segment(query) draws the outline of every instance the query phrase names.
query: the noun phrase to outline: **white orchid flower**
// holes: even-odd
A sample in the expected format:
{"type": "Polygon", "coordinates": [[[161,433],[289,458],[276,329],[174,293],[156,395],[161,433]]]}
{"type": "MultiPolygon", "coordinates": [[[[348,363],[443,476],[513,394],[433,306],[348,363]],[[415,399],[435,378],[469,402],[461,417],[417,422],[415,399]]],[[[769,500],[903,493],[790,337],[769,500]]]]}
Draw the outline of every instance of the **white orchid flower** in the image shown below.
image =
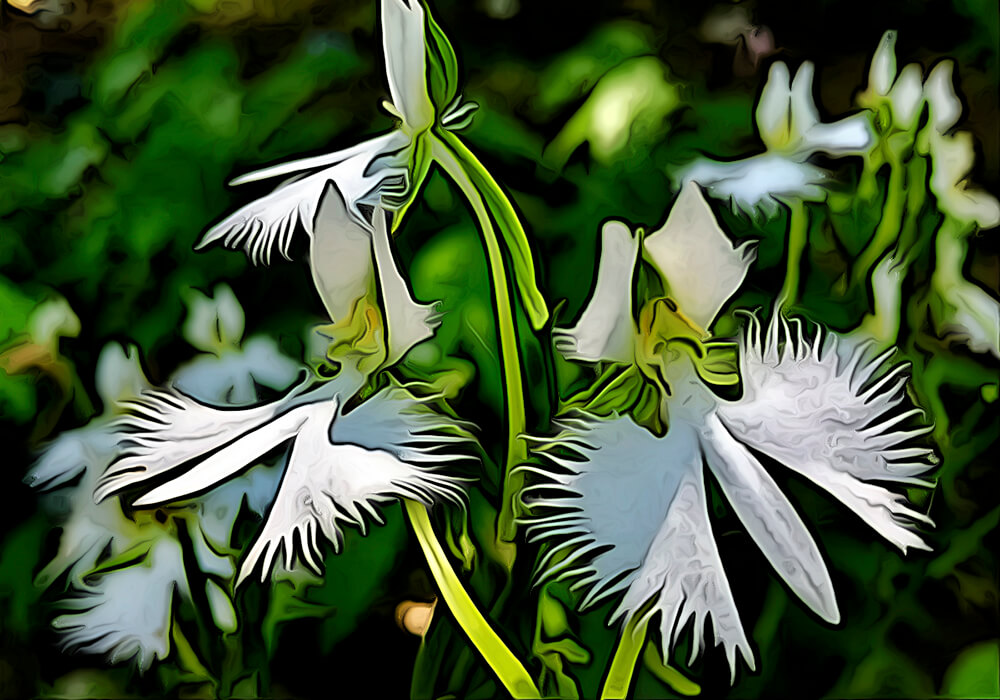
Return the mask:
{"type": "Polygon", "coordinates": [[[883,35],[873,56],[869,71],[867,89],[858,95],[858,104],[875,112],[883,112],[879,125],[885,131],[908,131],[916,126],[924,99],[924,90],[922,84],[923,72],[919,64],[909,64],[898,72],[895,51],[897,32],[890,30],[883,35]]]}
{"type": "Polygon", "coordinates": [[[823,186],[830,177],[827,171],[809,164],[807,159],[820,152],[836,158],[867,153],[873,141],[873,134],[867,118],[862,112],[831,123],[822,122],[812,95],[814,67],[811,62],[803,62],[792,80],[787,66],[781,61],[772,65],[754,115],[760,137],[767,149],[765,153],[734,161],[696,160],[680,174],[680,183],[697,182],[717,198],[729,200],[734,208],[752,215],[758,212],[771,216],[777,212],[779,202],[789,199],[817,202],[825,197],[823,186]]]}
{"type": "MultiPolygon", "coordinates": [[[[381,18],[386,71],[392,101],[384,106],[401,121],[397,129],[346,149],[329,154],[301,159],[246,174],[233,180],[234,185],[281,177],[289,178],[268,195],[241,208],[208,231],[197,247],[203,247],[219,240],[229,248],[243,248],[254,262],[269,263],[274,249],[288,259],[292,237],[301,228],[310,239],[309,257],[313,278],[323,302],[335,324],[349,323],[358,295],[346,286],[365,284],[364,276],[351,265],[357,261],[339,255],[358,238],[375,236],[375,210],[384,208],[401,216],[431,163],[426,136],[437,118],[429,87],[430,58],[425,47],[425,34],[435,27],[418,0],[381,0],[381,18]]],[[[439,120],[446,128],[459,128],[473,104],[445,111],[439,120]]],[[[432,31],[427,40],[439,48],[432,31]]]]}
{"type": "MultiPolygon", "coordinates": [[[[657,613],[665,657],[675,645],[688,620],[693,618],[692,661],[705,643],[705,624],[711,617],[716,643],[723,645],[735,678],[737,652],[752,671],[756,664],[712,533],[703,467],[705,463],[750,536],[792,591],[821,618],[835,624],[840,617],[829,573],[809,531],[752,449],[798,472],[835,496],[882,536],[902,550],[928,548],[913,527],[930,521],[881,483],[929,486],[920,476],[933,458],[931,451],[912,442],[930,429],[907,427],[919,410],[899,411],[905,401],[905,364],[889,368],[886,355],[872,359],[857,345],[846,360],[837,351],[835,338],[807,340],[802,328],[774,317],[764,335],[753,316],[738,344],[744,394],[737,400],[722,399],[703,382],[687,337],[645,338],[633,322],[631,291],[640,244],[609,245],[608,229],[594,294],[577,327],[559,335],[571,358],[624,362],[622,321],[636,329],[635,348],[652,345],[659,351],[654,369],[663,385],[667,430],[659,437],[629,417],[615,414],[603,419],[579,410],[558,421],[558,435],[532,439],[548,467],[526,466],[543,480],[524,491],[532,514],[528,519],[530,539],[553,543],[539,566],[543,578],[571,579],[584,590],[583,607],[620,594],[612,619],[650,621],[657,613]]],[[[659,273],[676,305],[647,300],[643,314],[669,316],[672,324],[686,323],[693,333],[710,326],[719,310],[741,284],[751,259],[721,232],[698,192],[689,187],[682,193],[664,227],[641,243],[644,255],[659,273]]],[[[637,362],[650,361],[650,354],[635,352],[637,362]]],[[[653,321],[642,328],[670,327],[653,321]]]]}
{"type": "MultiPolygon", "coordinates": [[[[240,477],[216,488],[196,503],[154,512],[135,511],[127,516],[117,498],[95,503],[94,492],[100,488],[102,475],[120,455],[121,434],[115,420],[130,403],[151,390],[134,350],[111,344],[104,349],[97,363],[96,386],[106,412],[87,426],[62,435],[48,446],[25,480],[44,493],[43,506],[62,524],[58,552],[36,577],[36,585],[45,588],[65,576],[76,595],[61,602],[65,612],[52,621],[65,647],[91,653],[106,654],[111,662],[132,659],[140,671],[170,654],[172,622],[177,596],[183,605],[194,606],[195,589],[203,590],[214,623],[223,634],[235,630],[235,615],[230,598],[223,587],[236,576],[231,533],[244,500],[253,512],[263,516],[278,487],[279,470],[255,466],[240,477]],[[186,551],[176,532],[176,521],[184,520],[197,572],[190,571],[185,564],[186,551]],[[143,592],[144,607],[139,615],[130,603],[137,589],[143,592]]],[[[213,299],[194,293],[184,328],[185,338],[205,354],[179,369],[170,382],[175,386],[192,388],[200,400],[219,404],[244,403],[258,380],[278,390],[287,388],[303,368],[253,337],[240,346],[243,330],[243,312],[229,288],[220,284],[213,299]]]]}
{"type": "Polygon", "coordinates": [[[472,443],[466,424],[436,413],[428,404],[394,383],[348,411],[344,406],[358,388],[350,375],[332,380],[315,392],[293,395],[271,405],[228,412],[199,403],[176,392],[148,393],[130,405],[134,412],[118,424],[127,435],[125,456],[108,470],[96,497],[102,498],[115,491],[139,485],[153,477],[178,473],[133,502],[139,508],[184,500],[197,495],[244,470],[246,466],[281,444],[292,443],[280,485],[265,524],[242,564],[240,582],[262,561],[265,580],[280,549],[284,550],[286,568],[292,568],[296,555],[312,571],[319,573],[320,532],[340,551],[342,522],[366,529],[365,515],[382,522],[374,505],[405,497],[430,505],[439,498],[461,504],[461,479],[439,473],[436,466],[470,458],[458,449],[472,443]],[[185,471],[180,468],[192,460],[196,464],[185,471]]]}

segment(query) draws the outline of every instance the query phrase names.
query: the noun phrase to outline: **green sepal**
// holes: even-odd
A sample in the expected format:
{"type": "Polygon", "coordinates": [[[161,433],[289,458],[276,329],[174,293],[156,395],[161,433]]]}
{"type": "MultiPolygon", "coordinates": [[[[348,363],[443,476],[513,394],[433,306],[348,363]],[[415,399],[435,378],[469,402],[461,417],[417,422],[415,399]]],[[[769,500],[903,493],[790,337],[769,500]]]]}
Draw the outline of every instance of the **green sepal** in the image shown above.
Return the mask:
{"type": "Polygon", "coordinates": [[[667,426],[660,408],[661,398],[657,387],[650,383],[637,366],[614,364],[605,368],[595,382],[588,388],[570,397],[564,404],[564,410],[578,410],[587,412],[600,417],[609,417],[613,415],[629,415],[639,424],[662,436],[666,432],[667,426]]]}
{"type": "Polygon", "coordinates": [[[458,82],[458,64],[456,52],[440,26],[435,20],[426,4],[424,4],[428,38],[426,43],[428,64],[428,83],[430,95],[433,103],[439,114],[451,103],[457,94],[458,82]]]}
{"type": "Polygon", "coordinates": [[[390,233],[394,234],[403,221],[408,210],[415,201],[429,170],[432,160],[430,152],[430,145],[424,134],[417,134],[414,139],[410,166],[409,170],[410,178],[406,201],[395,211],[392,217],[390,233]]]}

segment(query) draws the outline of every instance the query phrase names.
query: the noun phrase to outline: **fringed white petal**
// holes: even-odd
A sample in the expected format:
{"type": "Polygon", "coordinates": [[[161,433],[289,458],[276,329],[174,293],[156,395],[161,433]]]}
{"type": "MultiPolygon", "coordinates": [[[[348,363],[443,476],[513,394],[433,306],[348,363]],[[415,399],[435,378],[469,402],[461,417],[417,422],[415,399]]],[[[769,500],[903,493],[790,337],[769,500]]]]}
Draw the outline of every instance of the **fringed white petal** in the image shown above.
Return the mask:
{"type": "Polygon", "coordinates": [[[387,333],[385,366],[391,366],[400,360],[412,347],[432,337],[436,328],[440,325],[439,316],[435,311],[435,305],[420,304],[413,298],[409,287],[396,264],[390,245],[390,237],[384,209],[376,208],[374,216],[374,227],[373,240],[374,258],[380,286],[381,298],[387,333]]]}
{"type": "Polygon", "coordinates": [[[52,624],[59,632],[64,647],[89,653],[107,654],[110,662],[114,663],[134,657],[136,665],[143,670],[148,669],[155,659],[165,659],[170,650],[170,633],[173,597],[177,589],[188,595],[182,551],[178,541],[168,538],[162,538],[155,541],[139,559],[129,566],[102,574],[94,585],[77,597],[66,600],[64,605],[72,611],[56,618],[52,624]]]}
{"type": "Polygon", "coordinates": [[[635,328],[632,307],[632,296],[639,245],[639,240],[624,223],[610,220],[603,225],[596,285],[576,325],[568,329],[555,329],[553,333],[555,348],[568,359],[589,362],[605,361],[626,363],[633,361],[635,328]]]}
{"type": "Polygon", "coordinates": [[[644,239],[645,254],[663,278],[670,294],[687,316],[702,328],[708,330],[724,303],[738,290],[756,255],[750,242],[735,247],[719,226],[699,186],[690,180],[683,187],[671,210],[666,222],[658,231],[644,239]]]}
{"type": "Polygon", "coordinates": [[[625,417],[605,420],[583,416],[565,421],[555,438],[536,438],[537,451],[555,467],[543,470],[526,467],[546,480],[525,490],[532,516],[527,519],[529,541],[546,540],[553,545],[539,565],[542,578],[575,578],[574,588],[587,587],[583,607],[624,592],[613,618],[632,617],[652,600],[647,617],[661,612],[661,635],[667,658],[688,618],[694,616],[692,657],[702,648],[707,620],[712,620],[716,643],[724,646],[734,674],[737,649],[752,670],[755,665],[708,522],[703,473],[701,441],[692,424],[682,420],[673,423],[665,438],[657,438],[625,417]],[[554,558],[561,552],[566,556],[560,561],[554,558]]]}
{"type": "MultiPolygon", "coordinates": [[[[123,405],[132,412],[113,423],[121,440],[122,453],[120,459],[108,468],[95,492],[95,498],[100,501],[113,493],[136,485],[151,478],[163,475],[187,463],[224,448],[226,457],[253,459],[280,442],[281,431],[291,419],[286,419],[278,427],[256,434],[268,423],[304,403],[332,397],[342,392],[347,396],[357,389],[357,378],[351,375],[324,384],[312,391],[303,393],[294,391],[282,400],[248,409],[223,409],[205,405],[177,391],[153,390],[123,405]],[[253,453],[259,447],[262,452],[253,453]]],[[[220,458],[213,463],[226,470],[238,470],[247,464],[222,463],[220,458]]]]}
{"type": "Polygon", "coordinates": [[[930,428],[906,428],[903,421],[915,411],[898,411],[905,399],[906,364],[887,369],[887,355],[867,360],[864,346],[855,346],[841,357],[832,339],[807,341],[798,322],[793,332],[784,321],[772,319],[763,340],[759,323],[753,317],[741,342],[744,395],[740,401],[720,403],[718,414],[725,425],[738,439],[806,477],[835,496],[885,538],[905,551],[908,547],[927,548],[913,529],[914,521],[927,522],[926,517],[908,507],[903,497],[868,481],[930,485],[919,477],[931,467],[932,451],[913,444],[913,439],[927,433],[930,428]]]}
{"type": "Polygon", "coordinates": [[[419,0],[381,0],[381,14],[386,71],[393,105],[403,118],[404,128],[412,132],[420,132],[430,127],[434,120],[434,109],[427,91],[425,35],[425,15],[419,0]]]}
{"type": "MultiPolygon", "coordinates": [[[[400,443],[398,433],[378,447],[370,449],[357,445],[331,442],[331,429],[339,420],[337,402],[321,402],[303,407],[308,413],[296,436],[280,486],[264,525],[242,564],[238,581],[243,581],[261,563],[261,581],[266,580],[280,551],[284,552],[285,567],[291,570],[297,557],[311,571],[319,573],[322,556],[319,537],[321,533],[338,552],[342,544],[341,524],[357,526],[365,534],[368,518],[383,523],[376,506],[402,497],[411,498],[428,505],[441,498],[462,505],[461,481],[440,473],[429,465],[459,459],[458,455],[421,445],[428,432],[427,421],[420,421],[406,433],[415,437],[400,443]],[[401,459],[396,453],[403,453],[408,459],[401,459]]],[[[372,417],[392,404],[391,400],[367,410],[372,417]]],[[[392,425],[395,421],[383,419],[382,424],[392,425]]],[[[445,418],[439,418],[439,424],[446,424],[445,418]]]]}
{"type": "Polygon", "coordinates": [[[326,157],[335,163],[319,172],[307,172],[279,185],[275,191],[241,208],[208,231],[196,247],[201,248],[219,240],[228,248],[243,248],[254,263],[268,263],[275,248],[287,260],[293,235],[300,226],[310,236],[314,235],[314,218],[329,184],[335,184],[346,202],[348,211],[356,224],[370,231],[370,225],[360,205],[377,206],[383,196],[403,191],[409,186],[405,167],[376,162],[389,159],[404,162],[406,157],[392,158],[410,145],[410,138],[397,129],[367,141],[360,147],[326,157]]]}

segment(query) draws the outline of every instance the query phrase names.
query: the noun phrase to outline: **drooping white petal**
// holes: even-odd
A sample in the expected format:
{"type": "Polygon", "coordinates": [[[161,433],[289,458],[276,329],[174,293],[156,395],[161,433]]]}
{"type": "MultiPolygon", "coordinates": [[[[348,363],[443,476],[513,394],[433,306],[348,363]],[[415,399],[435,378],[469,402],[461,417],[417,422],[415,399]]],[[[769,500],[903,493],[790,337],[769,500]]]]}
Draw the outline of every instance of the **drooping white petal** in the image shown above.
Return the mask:
{"type": "Polygon", "coordinates": [[[777,60],[771,67],[757,106],[755,118],[761,139],[768,149],[783,149],[789,142],[791,131],[791,101],[792,93],[789,70],[785,63],[777,60]]]}
{"type": "Polygon", "coordinates": [[[755,255],[751,242],[735,247],[719,226],[699,186],[690,180],[683,187],[671,210],[666,222],[659,230],[644,239],[645,255],[659,272],[671,295],[685,314],[702,328],[709,328],[723,305],[739,288],[755,255]]]}
{"type": "Polygon", "coordinates": [[[104,573],[91,588],[77,597],[68,599],[64,604],[72,611],[56,618],[52,624],[61,634],[61,640],[64,647],[90,653],[107,654],[110,662],[115,663],[133,657],[140,669],[147,670],[156,659],[165,659],[170,651],[170,631],[174,591],[179,588],[188,596],[182,549],[175,539],[159,538],[129,566],[104,573]]]}
{"type": "MultiPolygon", "coordinates": [[[[438,463],[458,458],[445,453],[434,453],[415,442],[401,445],[388,443],[376,449],[331,442],[331,428],[338,420],[339,404],[328,401],[303,406],[307,418],[298,430],[279,489],[263,527],[241,566],[239,581],[243,580],[262,562],[261,581],[266,579],[279,552],[283,549],[286,568],[291,569],[297,556],[311,571],[319,573],[321,557],[319,537],[320,532],[339,552],[342,542],[341,524],[351,524],[367,531],[366,517],[383,522],[375,506],[401,497],[412,498],[430,506],[438,498],[462,503],[460,481],[437,472],[433,467],[401,459],[393,451],[422,453],[420,462],[438,463]]],[[[423,426],[412,429],[413,434],[424,432],[423,426]]]]}
{"type": "Polygon", "coordinates": [[[757,321],[753,318],[741,344],[744,397],[736,402],[722,402],[717,413],[729,431],[740,440],[799,473],[831,493],[889,541],[902,549],[927,547],[912,528],[914,521],[926,521],[926,517],[911,509],[903,497],[871,482],[929,485],[918,477],[930,468],[931,450],[912,444],[913,438],[927,431],[902,428],[893,418],[905,399],[903,365],[887,371],[885,357],[865,360],[865,347],[856,346],[839,356],[833,339],[808,341],[800,328],[794,332],[773,318],[763,341],[757,321]]]}
{"type": "Polygon", "coordinates": [[[574,588],[585,587],[584,608],[614,595],[624,594],[613,616],[631,618],[652,600],[648,617],[660,611],[662,642],[667,659],[686,621],[693,615],[693,656],[702,646],[707,621],[711,618],[716,643],[724,646],[734,674],[737,649],[752,670],[754,662],[708,522],[700,440],[692,423],[673,421],[667,435],[659,439],[627,418],[600,419],[583,416],[566,421],[554,439],[535,439],[539,451],[555,468],[539,471],[547,481],[528,488],[532,517],[527,520],[529,541],[542,540],[553,543],[548,555],[541,561],[542,577],[574,578],[574,588]],[[557,565],[550,564],[560,551],[567,555],[557,565]]]}
{"type": "Polygon", "coordinates": [[[935,65],[930,72],[923,86],[924,94],[929,107],[931,124],[937,132],[943,134],[958,123],[962,113],[962,103],[955,90],[953,78],[954,64],[951,60],[944,60],[935,65]]]}
{"type": "Polygon", "coordinates": [[[381,0],[381,15],[386,72],[393,104],[403,118],[404,128],[412,132],[420,132],[430,127],[434,120],[434,109],[427,91],[425,35],[425,15],[419,0],[381,0]]]}
{"type": "Polygon", "coordinates": [[[407,187],[407,175],[402,163],[406,157],[391,158],[410,145],[410,138],[397,129],[364,142],[363,147],[350,148],[350,155],[338,161],[339,154],[331,154],[334,164],[324,169],[300,175],[282,184],[273,192],[242,207],[209,230],[196,247],[201,248],[219,240],[228,248],[243,248],[254,263],[269,263],[273,249],[288,259],[292,236],[300,226],[311,237],[316,213],[329,184],[334,183],[342,194],[351,217],[361,227],[370,230],[370,225],[360,205],[376,206],[383,195],[407,187]],[[387,160],[397,160],[401,163],[394,166],[387,160]]]}
{"type": "Polygon", "coordinates": [[[761,212],[768,216],[775,216],[783,199],[797,198],[806,201],[822,201],[825,197],[824,185],[831,179],[829,173],[821,168],[776,154],[765,153],[745,159],[729,162],[720,162],[702,159],[689,166],[682,176],[684,182],[695,182],[705,187],[711,196],[731,202],[734,211],[741,211],[751,216],[761,212]]]}
{"type": "Polygon", "coordinates": [[[415,301],[407,284],[397,266],[391,250],[386,211],[377,207],[374,216],[373,244],[375,265],[380,286],[381,298],[387,333],[387,356],[383,364],[390,366],[398,361],[414,346],[433,336],[435,330],[440,324],[434,305],[424,305],[415,301]]]}
{"type": "Polygon", "coordinates": [[[568,359],[589,362],[605,361],[626,363],[632,361],[634,356],[633,348],[635,329],[632,306],[632,295],[639,245],[639,240],[626,225],[618,221],[608,221],[603,226],[596,283],[590,298],[576,325],[568,329],[553,329],[555,348],[568,359]]]}
{"type": "Polygon", "coordinates": [[[740,445],[713,414],[708,417],[703,428],[703,447],[708,465],[717,479],[727,499],[754,541],[776,571],[796,595],[824,620],[836,625],[840,617],[829,573],[815,542],[797,513],[759,461],[740,445]]]}

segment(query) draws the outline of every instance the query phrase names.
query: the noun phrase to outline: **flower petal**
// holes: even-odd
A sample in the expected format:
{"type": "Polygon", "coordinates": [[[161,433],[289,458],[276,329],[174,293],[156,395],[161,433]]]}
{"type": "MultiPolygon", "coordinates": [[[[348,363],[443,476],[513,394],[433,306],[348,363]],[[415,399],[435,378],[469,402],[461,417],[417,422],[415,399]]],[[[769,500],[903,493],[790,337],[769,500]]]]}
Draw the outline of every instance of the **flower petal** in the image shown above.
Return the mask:
{"type": "Polygon", "coordinates": [[[894,126],[903,129],[911,129],[915,125],[920,113],[923,102],[924,95],[922,83],[922,68],[916,64],[908,64],[900,73],[889,94],[890,107],[892,112],[894,126]]]}
{"type": "Polygon", "coordinates": [[[703,446],[707,463],[720,484],[722,490],[751,537],[774,568],[795,594],[825,621],[838,624],[840,617],[829,573],[815,542],[790,503],[756,458],[735,440],[716,415],[708,416],[704,432],[703,446]]]}
{"type": "Polygon", "coordinates": [[[191,289],[187,298],[188,314],[182,329],[185,340],[201,352],[217,354],[225,350],[238,348],[243,336],[245,324],[245,318],[243,310],[231,288],[225,284],[220,284],[215,287],[212,298],[195,289],[191,289]]]}
{"type": "Polygon", "coordinates": [[[705,187],[710,195],[716,198],[730,201],[734,210],[739,210],[751,216],[761,212],[768,216],[775,216],[779,209],[779,202],[792,198],[804,201],[822,201],[826,195],[824,186],[831,177],[827,171],[809,164],[776,154],[766,153],[740,160],[729,162],[719,162],[703,159],[691,164],[682,176],[684,182],[695,182],[705,187]]]}
{"type": "Polygon", "coordinates": [[[265,581],[279,552],[283,549],[286,569],[292,569],[296,555],[313,572],[320,573],[320,532],[332,543],[336,552],[342,545],[341,523],[358,526],[364,534],[367,528],[366,516],[381,523],[381,518],[374,506],[403,497],[414,499],[428,505],[441,498],[462,504],[462,492],[458,480],[438,473],[433,469],[403,461],[385,449],[366,449],[358,445],[336,444],[331,441],[331,424],[336,424],[339,405],[330,401],[315,403],[302,408],[307,410],[306,420],[298,431],[278,492],[263,527],[241,566],[238,582],[243,582],[262,560],[261,580],[265,581]]]}
{"type": "Polygon", "coordinates": [[[639,245],[639,240],[626,225],[618,221],[608,221],[603,226],[597,279],[589,301],[575,326],[569,329],[554,329],[553,334],[556,349],[569,359],[587,362],[605,361],[627,363],[632,361],[635,330],[632,307],[632,295],[639,245]]]}
{"type": "Polygon", "coordinates": [[[404,127],[411,132],[421,132],[432,126],[434,119],[434,108],[428,93],[425,39],[425,14],[419,0],[381,0],[381,16],[383,35],[383,44],[387,76],[393,104],[403,118],[404,127]]]}
{"type": "MultiPolygon", "coordinates": [[[[300,175],[282,184],[273,192],[242,207],[209,230],[197,245],[197,250],[219,240],[228,248],[243,248],[254,263],[269,263],[274,248],[288,260],[292,235],[300,227],[312,237],[315,214],[329,183],[335,183],[346,203],[348,211],[357,225],[371,229],[360,205],[377,206],[383,194],[407,189],[408,181],[405,168],[378,161],[390,158],[404,162],[406,157],[393,157],[410,145],[409,137],[397,130],[376,137],[352,149],[321,157],[333,161],[333,165],[321,170],[300,175]]],[[[278,172],[296,167],[298,163],[319,162],[316,158],[264,170],[259,173],[278,172]]],[[[255,174],[240,178],[240,183],[267,176],[255,174]]]]}
{"type": "Polygon", "coordinates": [[[655,601],[647,616],[660,612],[664,654],[668,658],[688,618],[693,615],[693,656],[701,647],[708,618],[712,618],[716,642],[724,645],[734,674],[736,649],[752,670],[754,663],[709,525],[705,497],[700,440],[692,425],[683,421],[672,423],[665,437],[659,439],[627,418],[600,419],[582,414],[561,424],[562,431],[553,438],[534,438],[537,450],[554,468],[543,470],[525,468],[542,475],[546,482],[529,487],[531,517],[527,519],[529,541],[546,540],[553,544],[540,566],[542,578],[576,578],[573,588],[587,587],[582,606],[625,592],[612,618],[636,616],[648,601],[655,601]],[[567,556],[555,566],[547,565],[557,553],[565,551],[567,556]]]}
{"type": "Polygon", "coordinates": [[[391,366],[401,359],[410,348],[433,336],[435,329],[440,325],[434,304],[424,305],[415,301],[408,285],[397,267],[390,245],[390,239],[385,211],[377,207],[374,216],[374,229],[373,238],[374,258],[379,280],[387,337],[387,355],[383,365],[391,366]]]}
{"type": "Polygon", "coordinates": [[[809,154],[820,152],[836,157],[856,155],[862,155],[868,152],[873,144],[875,137],[869,117],[864,113],[858,113],[831,123],[816,123],[804,136],[803,152],[809,154]]]}
{"type": "Polygon", "coordinates": [[[702,328],[708,330],[724,303],[738,290],[755,256],[751,243],[745,243],[735,248],[718,224],[698,185],[689,181],[683,187],[672,208],[665,224],[656,232],[644,239],[645,254],[660,274],[673,298],[684,313],[702,328]]]}
{"type": "Polygon", "coordinates": [[[940,62],[933,67],[925,81],[923,89],[929,108],[931,122],[935,130],[942,134],[958,123],[963,110],[962,103],[955,90],[953,78],[954,64],[950,59],[940,62]]]}
{"type": "Polygon", "coordinates": [[[786,64],[777,60],[771,67],[757,106],[755,117],[760,137],[768,150],[786,148],[790,139],[791,99],[792,93],[789,70],[786,64]]]}
{"type": "MultiPolygon", "coordinates": [[[[170,471],[222,448],[228,448],[227,456],[240,459],[259,448],[258,456],[281,440],[282,431],[294,418],[281,422],[278,427],[260,431],[271,421],[293,411],[298,406],[339,395],[348,396],[357,391],[359,378],[352,374],[344,374],[310,391],[304,391],[305,385],[279,401],[251,408],[235,410],[215,408],[199,402],[177,391],[152,390],[125,404],[133,412],[113,423],[124,451],[119,460],[112,464],[102,476],[94,495],[98,502],[114,493],[170,471]]],[[[232,465],[220,468],[238,470],[247,463],[232,465]]]]}
{"type": "Polygon", "coordinates": [[[102,574],[96,583],[79,597],[69,599],[64,603],[72,612],[57,617],[52,624],[59,632],[64,647],[91,653],[107,653],[112,664],[134,656],[138,669],[147,670],[155,659],[165,659],[170,651],[170,632],[174,594],[176,589],[188,596],[182,549],[173,538],[159,538],[131,565],[102,574]],[[135,605],[137,593],[141,594],[142,605],[135,605]]]}
{"type": "Polygon", "coordinates": [[[905,499],[883,487],[867,483],[871,481],[926,485],[918,476],[930,468],[931,451],[911,444],[914,437],[926,431],[893,428],[891,417],[904,400],[905,364],[885,372],[885,357],[863,362],[864,347],[854,347],[848,359],[839,358],[833,341],[808,343],[800,327],[795,337],[786,325],[773,319],[764,341],[760,341],[760,329],[755,319],[741,342],[744,397],[738,402],[723,402],[717,411],[725,426],[739,439],[826,489],[889,541],[905,551],[908,547],[927,548],[912,528],[913,521],[926,521],[926,517],[907,507],[905,499]]]}
{"type": "Polygon", "coordinates": [[[868,90],[874,91],[875,95],[887,96],[896,78],[897,73],[895,47],[897,32],[890,30],[883,34],[872,60],[869,73],[868,90]]]}

